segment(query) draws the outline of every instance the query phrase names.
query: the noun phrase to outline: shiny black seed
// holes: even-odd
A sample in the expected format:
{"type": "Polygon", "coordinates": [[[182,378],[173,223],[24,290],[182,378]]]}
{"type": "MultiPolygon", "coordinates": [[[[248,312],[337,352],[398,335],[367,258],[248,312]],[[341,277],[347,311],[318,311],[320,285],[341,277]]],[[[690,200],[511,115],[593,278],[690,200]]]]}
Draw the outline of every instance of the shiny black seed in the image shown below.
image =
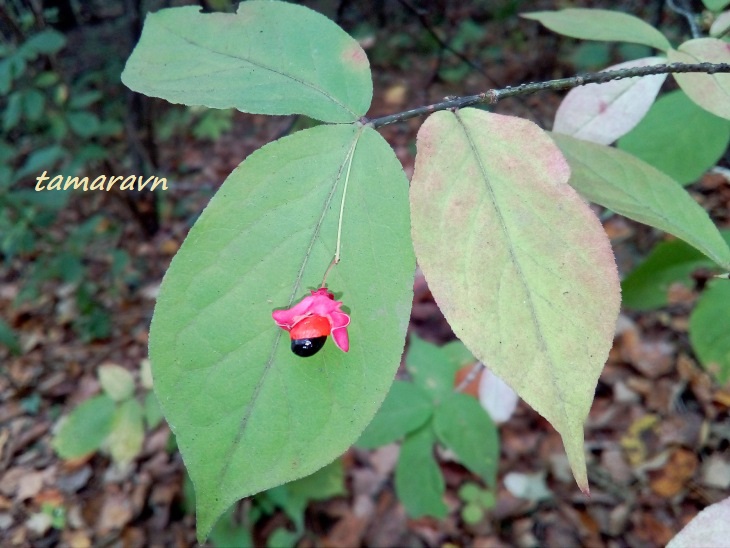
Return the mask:
{"type": "Polygon", "coordinates": [[[317,337],[305,339],[293,339],[291,342],[291,349],[293,353],[301,357],[309,357],[315,354],[324,346],[327,336],[320,336],[322,337],[317,337]]]}

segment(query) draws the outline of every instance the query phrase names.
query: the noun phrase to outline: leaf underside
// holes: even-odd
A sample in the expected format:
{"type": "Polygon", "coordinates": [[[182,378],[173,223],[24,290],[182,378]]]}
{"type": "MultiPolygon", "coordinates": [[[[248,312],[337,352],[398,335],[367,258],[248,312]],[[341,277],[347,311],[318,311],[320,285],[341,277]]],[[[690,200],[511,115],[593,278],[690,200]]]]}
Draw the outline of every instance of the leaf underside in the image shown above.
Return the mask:
{"type": "Polygon", "coordinates": [[[579,140],[564,135],[552,134],[553,138],[566,156],[571,167],[570,184],[587,199],[635,220],[668,232],[688,242],[720,265],[730,269],[730,249],[705,211],[687,192],[682,186],[663,173],[633,156],[615,148],[579,140]]]}
{"type": "Polygon", "coordinates": [[[250,0],[240,4],[237,13],[202,13],[194,6],[165,9],[147,16],[141,37],[122,74],[122,81],[132,90],[175,103],[222,108],[235,108],[244,112],[275,115],[302,114],[327,122],[352,122],[367,113],[372,97],[372,81],[367,56],[358,43],[328,18],[305,7],[283,2],[250,0]]]}
{"type": "Polygon", "coordinates": [[[418,261],[441,310],[456,333],[473,354],[497,374],[561,433],[577,483],[587,491],[582,429],[592,401],[596,383],[612,343],[620,301],[618,274],[610,245],[599,221],[568,184],[569,168],[556,146],[536,125],[524,120],[466,108],[456,113],[442,112],[431,115],[418,133],[415,173],[411,186],[412,233],[418,261]]]}
{"type": "Polygon", "coordinates": [[[334,459],[355,441],[384,399],[400,361],[411,306],[414,265],[407,211],[407,181],[391,148],[373,129],[349,126],[316,126],[270,144],[252,154],[231,174],[191,230],[164,279],[153,318],[150,336],[150,350],[155,390],[166,417],[175,435],[196,490],[199,538],[203,540],[219,515],[237,499],[310,474],[334,459]],[[343,353],[329,340],[318,354],[301,359],[290,352],[288,335],[273,323],[271,310],[289,306],[319,285],[334,254],[340,205],[349,165],[349,183],[342,227],[342,261],[329,273],[328,286],[351,313],[349,353],[343,353]]]}

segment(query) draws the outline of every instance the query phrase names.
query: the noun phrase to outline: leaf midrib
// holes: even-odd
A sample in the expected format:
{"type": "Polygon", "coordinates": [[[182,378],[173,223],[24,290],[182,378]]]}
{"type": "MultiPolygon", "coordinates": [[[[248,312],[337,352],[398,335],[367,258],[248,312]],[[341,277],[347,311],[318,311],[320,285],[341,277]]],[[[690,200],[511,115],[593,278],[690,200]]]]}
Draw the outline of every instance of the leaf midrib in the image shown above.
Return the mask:
{"type": "MultiPolygon", "coordinates": [[[[232,456],[242,439],[246,429],[248,421],[253,411],[259,395],[272,368],[274,360],[282,335],[282,329],[277,329],[274,338],[271,352],[262,372],[261,376],[255,387],[242,417],[235,437],[223,460],[223,464],[218,479],[217,486],[220,490],[232,461],[232,456]]],[[[350,159],[354,154],[357,143],[363,132],[365,125],[356,132],[351,145],[340,166],[329,193],[323,203],[319,219],[315,225],[308,247],[302,258],[302,262],[292,289],[287,308],[291,307],[295,297],[300,289],[304,271],[308,263],[310,255],[318,237],[333,198],[341,180],[344,169],[350,159]]]]}
{"type": "Polygon", "coordinates": [[[497,215],[498,223],[504,236],[509,254],[515,267],[518,276],[527,294],[527,301],[530,311],[530,315],[542,351],[549,361],[548,369],[552,385],[559,397],[561,403],[560,408],[563,413],[566,426],[570,424],[570,420],[564,404],[566,400],[563,391],[559,385],[554,372],[555,364],[550,353],[541,328],[531,290],[517,256],[516,250],[512,243],[506,221],[499,207],[497,198],[489,182],[489,175],[468,129],[458,112],[453,113],[467,140],[472,154],[475,159],[483,180],[486,191],[497,215]]]}

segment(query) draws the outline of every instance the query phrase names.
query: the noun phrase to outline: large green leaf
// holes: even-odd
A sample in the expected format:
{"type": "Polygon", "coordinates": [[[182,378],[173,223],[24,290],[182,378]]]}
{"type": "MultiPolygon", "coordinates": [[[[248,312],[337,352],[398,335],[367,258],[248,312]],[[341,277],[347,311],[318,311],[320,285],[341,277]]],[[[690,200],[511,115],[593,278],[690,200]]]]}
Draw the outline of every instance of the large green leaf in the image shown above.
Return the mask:
{"type": "Polygon", "coordinates": [[[373,448],[393,442],[403,437],[408,433],[417,429],[421,426],[431,417],[433,406],[427,394],[419,387],[410,382],[399,381],[395,380],[383,404],[370,424],[366,428],[357,442],[358,446],[365,448],[373,448]]]}
{"type": "Polygon", "coordinates": [[[599,9],[570,8],[557,11],[543,11],[520,14],[525,18],[537,20],[552,31],[574,38],[603,41],[616,41],[643,44],[664,51],[670,49],[671,45],[665,36],[653,27],[638,18],[624,12],[599,9]]]}
{"type": "Polygon", "coordinates": [[[728,325],[730,325],[730,281],[721,279],[711,281],[709,286],[700,298],[690,318],[689,333],[693,348],[704,367],[710,371],[723,384],[730,381],[730,336],[728,336],[728,325]]]}
{"type": "Polygon", "coordinates": [[[720,265],[730,269],[730,250],[706,212],[677,182],[655,168],[632,155],[608,146],[591,143],[560,134],[551,134],[570,164],[571,172],[570,184],[584,197],[627,217],[668,232],[688,242],[720,265]]]}
{"type": "Polygon", "coordinates": [[[405,507],[409,517],[416,518],[424,516],[446,517],[448,510],[443,500],[445,489],[444,480],[437,462],[434,456],[434,447],[435,437],[431,424],[429,423],[416,432],[406,437],[402,445],[397,466],[395,472],[395,488],[399,499],[405,507]]]}
{"type": "Polygon", "coordinates": [[[122,81],[133,90],[151,96],[163,98],[171,102],[220,108],[234,108],[246,112],[266,114],[303,114],[327,122],[352,122],[365,114],[372,98],[372,84],[368,60],[360,45],[329,19],[307,8],[283,2],[251,0],[241,3],[236,14],[215,13],[203,14],[196,6],[165,9],[147,16],[141,37],[122,74],[122,81]]]}
{"type": "Polygon", "coordinates": [[[150,348],[155,390],[164,413],[174,433],[197,492],[198,536],[204,538],[219,515],[237,499],[310,474],[338,456],[357,439],[384,399],[400,361],[411,307],[414,260],[409,235],[407,180],[390,146],[372,129],[352,125],[315,127],[277,141],[255,152],[231,174],[191,230],[164,278],[151,326],[150,348]],[[272,310],[289,306],[319,285],[335,251],[340,208],[346,180],[348,184],[342,224],[342,261],[329,272],[328,286],[351,313],[349,354],[341,352],[330,340],[318,354],[304,360],[291,353],[287,334],[272,321],[272,310]]]}
{"type": "Polygon", "coordinates": [[[418,260],[436,300],[456,334],[474,354],[556,427],[562,436],[575,477],[582,490],[588,490],[583,447],[583,423],[589,411],[598,378],[611,345],[620,302],[618,274],[609,242],[597,217],[568,184],[569,168],[556,145],[532,122],[467,108],[456,113],[442,112],[431,115],[418,133],[416,165],[411,187],[412,234],[418,260]]]}
{"type": "MultiPolygon", "coordinates": [[[[682,89],[694,101],[709,112],[726,119],[730,119],[730,74],[726,73],[707,74],[699,73],[677,73],[673,75],[682,89]]],[[[686,42],[679,46],[678,50],[670,50],[667,56],[672,63],[730,63],[730,52],[725,41],[714,38],[698,38],[686,42]]]]}
{"type": "Polygon", "coordinates": [[[651,108],[645,117],[634,129],[619,140],[617,144],[619,148],[631,153],[683,184],[695,182],[700,177],[722,157],[730,140],[730,123],[704,110],[691,101],[684,92],[678,90],[661,96],[651,108]]]}
{"type": "Polygon", "coordinates": [[[496,426],[475,398],[465,394],[453,393],[435,409],[434,418],[434,429],[438,440],[455,453],[459,461],[494,487],[496,483],[496,477],[499,459],[499,439],[496,426]]]}

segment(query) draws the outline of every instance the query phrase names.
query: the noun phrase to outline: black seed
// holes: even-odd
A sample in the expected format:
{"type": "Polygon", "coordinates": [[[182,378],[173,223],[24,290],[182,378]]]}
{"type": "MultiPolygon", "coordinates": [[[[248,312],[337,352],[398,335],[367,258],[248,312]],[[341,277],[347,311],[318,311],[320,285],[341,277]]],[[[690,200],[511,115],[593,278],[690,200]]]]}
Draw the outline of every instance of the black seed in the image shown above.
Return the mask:
{"type": "Polygon", "coordinates": [[[305,339],[293,339],[291,342],[291,349],[293,353],[301,357],[309,357],[315,354],[324,346],[327,336],[320,336],[322,337],[317,337],[305,339]]]}

